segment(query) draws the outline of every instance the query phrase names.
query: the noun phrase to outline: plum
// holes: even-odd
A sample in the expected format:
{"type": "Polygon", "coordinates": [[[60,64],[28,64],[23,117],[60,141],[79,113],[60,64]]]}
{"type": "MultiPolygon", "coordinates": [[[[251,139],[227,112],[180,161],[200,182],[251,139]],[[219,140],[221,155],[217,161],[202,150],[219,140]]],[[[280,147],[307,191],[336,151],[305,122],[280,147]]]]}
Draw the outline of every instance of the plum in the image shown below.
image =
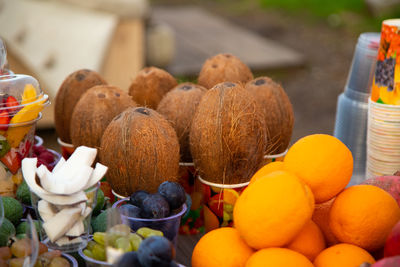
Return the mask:
{"type": "Polygon", "coordinates": [[[392,257],[384,258],[378,261],[372,265],[370,266],[373,267],[396,267],[400,266],[400,256],[396,256],[392,257]]]}
{"type": "Polygon", "coordinates": [[[139,261],[143,267],[170,267],[175,254],[174,248],[172,244],[169,240],[164,237],[158,236],[151,236],[143,241],[140,246],[138,252],[138,257],[139,261]]]}
{"type": "Polygon", "coordinates": [[[160,194],[156,193],[155,194],[151,194],[146,197],[143,201],[142,206],[142,210],[141,214],[143,218],[153,219],[164,218],[168,216],[170,212],[170,208],[168,203],[160,194]]]}
{"type": "Polygon", "coordinates": [[[142,207],[142,203],[143,201],[149,194],[148,192],[141,190],[139,190],[135,192],[130,196],[130,204],[131,204],[140,208],[142,207]]]}
{"type": "Polygon", "coordinates": [[[400,255],[400,220],[393,228],[391,232],[387,238],[384,248],[384,257],[389,257],[393,256],[400,255]]]}
{"type": "Polygon", "coordinates": [[[141,209],[134,205],[129,204],[125,204],[120,207],[120,210],[121,214],[126,216],[135,218],[139,218],[141,217],[140,212],[141,214],[141,209]]]}
{"type": "Polygon", "coordinates": [[[180,184],[175,182],[165,181],[158,187],[158,193],[164,197],[167,201],[169,203],[170,207],[171,210],[179,208],[184,204],[186,200],[186,196],[185,192],[183,188],[180,184]]]}

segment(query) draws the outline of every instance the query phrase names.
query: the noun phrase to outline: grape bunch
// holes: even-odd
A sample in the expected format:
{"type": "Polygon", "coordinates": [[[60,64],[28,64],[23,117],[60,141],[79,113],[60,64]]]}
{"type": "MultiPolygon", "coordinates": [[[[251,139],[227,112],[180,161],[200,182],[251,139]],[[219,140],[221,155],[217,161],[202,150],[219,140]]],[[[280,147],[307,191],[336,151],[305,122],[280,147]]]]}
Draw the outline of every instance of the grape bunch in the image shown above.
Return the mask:
{"type": "Polygon", "coordinates": [[[383,86],[387,86],[388,87],[388,91],[393,91],[394,79],[394,72],[395,68],[396,60],[395,58],[387,58],[382,61],[377,61],[377,63],[375,75],[375,82],[383,86]]]}

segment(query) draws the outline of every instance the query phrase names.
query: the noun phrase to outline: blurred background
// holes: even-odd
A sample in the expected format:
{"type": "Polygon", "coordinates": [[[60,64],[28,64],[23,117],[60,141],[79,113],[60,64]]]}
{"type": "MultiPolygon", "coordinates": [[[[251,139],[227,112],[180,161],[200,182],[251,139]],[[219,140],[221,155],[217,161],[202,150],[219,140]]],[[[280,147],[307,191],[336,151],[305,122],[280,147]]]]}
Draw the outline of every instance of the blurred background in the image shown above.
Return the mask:
{"type": "MultiPolygon", "coordinates": [[[[2,0],[0,7],[0,34],[7,44],[10,69],[17,73],[28,73],[38,78],[44,90],[54,99],[57,90],[66,76],[77,69],[87,68],[99,71],[108,82],[127,90],[131,79],[137,71],[147,65],[154,65],[164,68],[181,81],[195,81],[205,59],[220,52],[230,52],[242,59],[252,70],[256,76],[266,75],[282,84],[294,106],[295,120],[293,140],[312,133],[333,133],[337,98],[344,88],[357,39],[362,32],[380,32],[382,19],[399,17],[400,13],[400,0],[338,0],[332,1],[302,0],[87,0],[2,0]]],[[[47,107],[38,134],[53,141],[56,149],[52,109],[47,107]]]]}

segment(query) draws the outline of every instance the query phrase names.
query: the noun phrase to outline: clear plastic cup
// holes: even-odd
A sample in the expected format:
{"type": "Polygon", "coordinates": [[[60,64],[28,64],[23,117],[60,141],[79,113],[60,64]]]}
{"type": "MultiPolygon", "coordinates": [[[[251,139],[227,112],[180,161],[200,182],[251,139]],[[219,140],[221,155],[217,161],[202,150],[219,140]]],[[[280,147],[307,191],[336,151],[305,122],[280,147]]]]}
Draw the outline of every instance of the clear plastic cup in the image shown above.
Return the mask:
{"type": "MultiPolygon", "coordinates": [[[[85,248],[89,239],[89,235],[91,218],[91,214],[93,209],[96,205],[97,199],[97,193],[100,186],[100,181],[99,183],[84,191],[88,201],[79,203],[72,205],[75,207],[83,207],[80,205],[85,205],[85,211],[87,208],[91,208],[90,212],[84,215],[87,217],[81,217],[77,220],[82,220],[83,226],[83,232],[78,236],[71,238],[68,237],[66,232],[59,238],[53,242],[50,239],[47,234],[45,229],[41,226],[40,238],[42,242],[46,244],[49,249],[58,250],[68,253],[69,252],[75,252],[80,249],[85,248]],[[66,239],[69,239],[69,242],[66,242],[66,239]]],[[[38,204],[42,199],[33,192],[31,190],[31,197],[32,205],[35,209],[36,215],[42,226],[45,220],[42,217],[38,209],[38,204]]],[[[71,208],[71,205],[56,205],[59,213],[64,209],[71,208]]]]}
{"type": "Polygon", "coordinates": [[[71,144],[64,142],[59,138],[57,138],[57,141],[61,148],[62,154],[62,155],[66,160],[72,155],[75,150],[75,146],[71,144]]]}
{"type": "Polygon", "coordinates": [[[270,155],[265,155],[264,158],[264,165],[265,165],[272,162],[279,161],[283,161],[284,158],[288,151],[288,149],[287,149],[283,152],[278,154],[270,155]]]}
{"type": "MultiPolygon", "coordinates": [[[[132,217],[125,213],[121,211],[121,217],[122,223],[130,226],[133,231],[137,231],[139,228],[146,227],[163,232],[164,236],[170,240],[176,247],[179,229],[181,218],[185,213],[187,209],[186,204],[182,204],[184,205],[174,214],[168,217],[157,219],[148,219],[132,217]]],[[[128,204],[128,197],[117,202],[111,207],[120,209],[121,205],[128,204]]]]}
{"type": "Polygon", "coordinates": [[[248,186],[249,182],[245,183],[237,184],[218,184],[207,181],[198,176],[199,181],[208,189],[203,191],[204,195],[204,201],[203,212],[205,232],[211,231],[220,227],[233,227],[233,210],[237,199],[244,189],[248,186]]]}

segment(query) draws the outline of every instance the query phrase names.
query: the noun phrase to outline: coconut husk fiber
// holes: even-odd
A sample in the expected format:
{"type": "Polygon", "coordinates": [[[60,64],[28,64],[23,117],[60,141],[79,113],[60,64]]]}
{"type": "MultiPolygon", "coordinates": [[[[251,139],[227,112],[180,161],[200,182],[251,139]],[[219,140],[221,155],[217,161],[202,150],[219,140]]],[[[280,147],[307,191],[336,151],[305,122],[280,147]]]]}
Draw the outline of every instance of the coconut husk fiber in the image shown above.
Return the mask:
{"type": "Polygon", "coordinates": [[[101,163],[109,167],[107,175],[107,179],[110,183],[114,191],[123,196],[129,196],[134,192],[138,190],[145,190],[151,192],[156,192],[159,185],[165,181],[178,181],[179,161],[179,143],[174,129],[166,119],[155,111],[148,108],[140,107],[138,108],[129,108],[113,119],[106,129],[101,142],[100,155],[100,159],[101,163]]]}
{"type": "Polygon", "coordinates": [[[242,85],[230,82],[225,82],[217,85],[205,93],[198,107],[193,120],[190,135],[190,148],[196,168],[198,168],[200,176],[207,181],[222,184],[235,184],[248,182],[253,175],[259,168],[263,158],[265,145],[267,141],[264,114],[254,98],[242,85]]]}
{"type": "Polygon", "coordinates": [[[55,100],[55,128],[58,136],[62,141],[67,143],[71,143],[70,132],[70,125],[72,113],[76,104],[81,96],[89,89],[94,86],[99,85],[104,85],[108,83],[97,73],[91,70],[85,69],[81,69],[70,74],[66,78],[61,85],[57,93],[55,100]]]}
{"type": "Polygon", "coordinates": [[[198,84],[203,86],[209,89],[215,85],[219,83],[227,81],[241,83],[245,83],[253,79],[253,75],[249,67],[245,64],[238,58],[231,54],[225,54],[219,54],[206,60],[199,74],[198,80],[198,84]]]}
{"type": "Polygon", "coordinates": [[[263,109],[265,116],[265,123],[269,138],[265,150],[265,155],[271,155],[283,153],[288,148],[292,135],[294,123],[294,114],[292,105],[283,87],[268,77],[260,77],[249,82],[245,86],[245,88],[254,95],[256,100],[263,109]]]}
{"type": "Polygon", "coordinates": [[[177,134],[180,146],[181,162],[192,162],[192,157],[190,152],[189,137],[190,130],[192,123],[193,117],[202,97],[207,89],[201,86],[191,83],[182,83],[166,94],[159,104],[157,110],[162,115],[169,121],[174,128],[177,134]]]}
{"type": "Polygon", "coordinates": [[[85,93],[81,97],[74,109],[71,119],[71,125],[70,134],[72,143],[75,147],[83,145],[90,147],[100,148],[101,138],[106,128],[113,118],[129,107],[136,107],[136,104],[126,92],[114,86],[104,85],[100,85],[91,88],[85,93]]]}
{"type": "Polygon", "coordinates": [[[129,89],[129,93],[132,97],[135,102],[142,106],[146,106],[155,110],[160,102],[164,95],[178,84],[175,78],[170,74],[164,70],[154,67],[147,67],[138,72],[138,73],[133,80],[129,89]]]}

